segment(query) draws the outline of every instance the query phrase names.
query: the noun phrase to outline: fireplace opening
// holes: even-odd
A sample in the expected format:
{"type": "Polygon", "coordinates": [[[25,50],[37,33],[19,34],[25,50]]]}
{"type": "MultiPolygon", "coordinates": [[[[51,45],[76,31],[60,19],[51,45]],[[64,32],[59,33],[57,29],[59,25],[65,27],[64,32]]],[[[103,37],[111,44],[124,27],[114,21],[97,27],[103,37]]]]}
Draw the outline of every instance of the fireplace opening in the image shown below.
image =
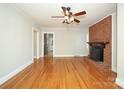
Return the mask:
{"type": "Polygon", "coordinates": [[[90,50],[89,57],[94,60],[96,61],[103,62],[104,60],[104,48],[105,48],[108,43],[109,45],[109,42],[86,42],[89,44],[90,50]]]}
{"type": "Polygon", "coordinates": [[[100,46],[95,45],[91,45],[93,46],[90,46],[90,58],[96,61],[102,61],[103,63],[104,59],[104,48],[100,46]]]}

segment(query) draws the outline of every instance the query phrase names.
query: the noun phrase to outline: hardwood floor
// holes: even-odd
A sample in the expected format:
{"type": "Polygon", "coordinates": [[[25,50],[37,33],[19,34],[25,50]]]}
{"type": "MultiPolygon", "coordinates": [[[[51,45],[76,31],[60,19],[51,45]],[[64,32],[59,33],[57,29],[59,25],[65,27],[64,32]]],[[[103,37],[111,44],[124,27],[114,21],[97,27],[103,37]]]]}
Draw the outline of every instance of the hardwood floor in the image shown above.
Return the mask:
{"type": "Polygon", "coordinates": [[[86,59],[88,58],[81,57],[63,58],[49,58],[45,57],[47,58],[42,58],[38,60],[35,60],[33,64],[32,64],[15,76],[0,86],[0,88],[11,88],[16,89],[21,88],[34,88],[39,89],[37,88],[46,89],[68,89],[100,89],[111,89],[120,88],[119,86],[114,83],[115,82],[116,74],[111,71],[112,70],[106,69],[100,69],[100,68],[95,62],[91,62],[86,59]]]}

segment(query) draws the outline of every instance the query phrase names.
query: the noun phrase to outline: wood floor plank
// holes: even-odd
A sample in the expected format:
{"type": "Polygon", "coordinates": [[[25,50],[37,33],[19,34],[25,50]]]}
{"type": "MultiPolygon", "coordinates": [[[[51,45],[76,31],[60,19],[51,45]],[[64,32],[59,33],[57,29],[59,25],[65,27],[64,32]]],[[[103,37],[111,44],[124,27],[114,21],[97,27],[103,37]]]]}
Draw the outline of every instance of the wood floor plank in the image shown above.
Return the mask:
{"type": "Polygon", "coordinates": [[[36,89],[109,89],[122,88],[115,84],[116,74],[111,71],[111,70],[106,68],[104,69],[96,63],[91,61],[87,58],[83,57],[74,57],[52,58],[46,57],[38,60],[35,59],[33,64],[32,64],[25,69],[9,80],[0,86],[0,88],[6,89],[33,89],[31,88],[36,89]]]}

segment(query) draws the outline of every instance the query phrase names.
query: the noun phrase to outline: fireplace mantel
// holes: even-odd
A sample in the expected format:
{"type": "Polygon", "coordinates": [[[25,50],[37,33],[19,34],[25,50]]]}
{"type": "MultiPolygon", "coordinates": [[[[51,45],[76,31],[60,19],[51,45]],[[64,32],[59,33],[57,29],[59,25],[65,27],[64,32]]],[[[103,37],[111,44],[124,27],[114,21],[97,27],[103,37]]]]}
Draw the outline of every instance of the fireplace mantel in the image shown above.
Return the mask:
{"type": "Polygon", "coordinates": [[[90,46],[95,45],[101,46],[105,48],[105,45],[110,43],[108,42],[87,42],[90,46]]]}

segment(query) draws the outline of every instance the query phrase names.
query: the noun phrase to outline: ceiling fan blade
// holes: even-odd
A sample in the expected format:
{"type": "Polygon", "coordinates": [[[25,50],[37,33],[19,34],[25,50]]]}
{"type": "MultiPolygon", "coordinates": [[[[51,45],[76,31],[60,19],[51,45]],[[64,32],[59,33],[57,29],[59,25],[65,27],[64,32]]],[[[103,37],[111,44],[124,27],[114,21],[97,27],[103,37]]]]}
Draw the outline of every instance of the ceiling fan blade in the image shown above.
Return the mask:
{"type": "Polygon", "coordinates": [[[66,12],[67,8],[62,6],[63,7],[61,7],[63,11],[65,16],[67,15],[66,12]]]}
{"type": "Polygon", "coordinates": [[[72,15],[77,16],[78,16],[86,14],[86,11],[81,11],[83,12],[79,12],[72,15]]]}
{"type": "Polygon", "coordinates": [[[64,16],[51,16],[51,18],[64,18],[64,16]]]}
{"type": "Polygon", "coordinates": [[[75,22],[80,23],[80,21],[79,20],[74,18],[74,20],[75,22]]]}

